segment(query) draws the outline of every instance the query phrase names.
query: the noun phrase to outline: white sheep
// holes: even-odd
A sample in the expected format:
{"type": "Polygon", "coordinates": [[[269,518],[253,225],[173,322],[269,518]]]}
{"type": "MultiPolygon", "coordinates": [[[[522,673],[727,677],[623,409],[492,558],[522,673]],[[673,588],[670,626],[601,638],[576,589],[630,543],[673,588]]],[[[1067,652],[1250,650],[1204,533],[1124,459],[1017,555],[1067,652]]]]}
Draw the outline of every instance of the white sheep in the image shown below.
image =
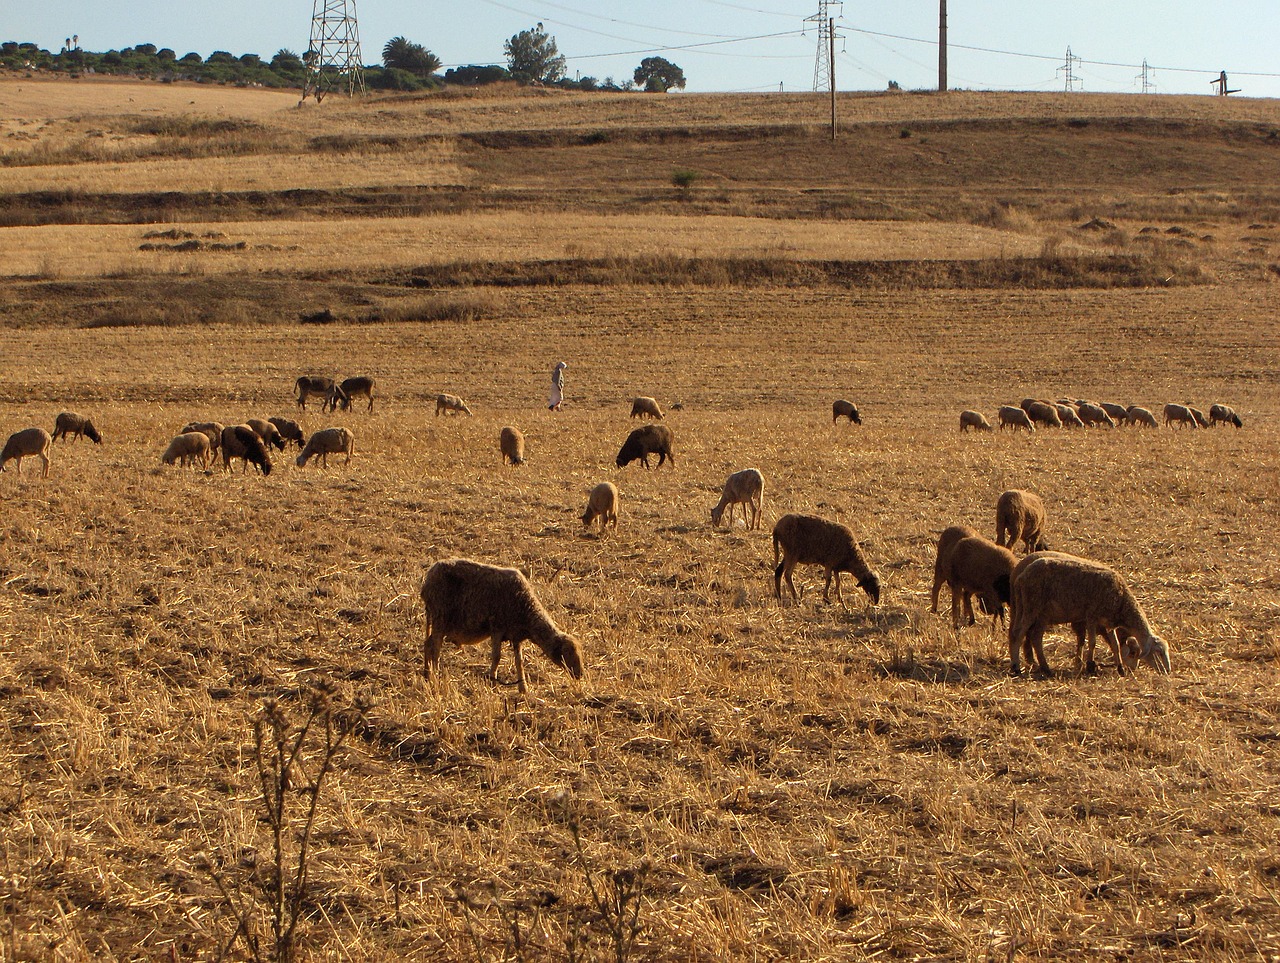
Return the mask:
{"type": "Polygon", "coordinates": [[[589,527],[594,520],[600,519],[600,530],[603,535],[606,525],[611,525],[617,531],[619,508],[619,494],[616,486],[608,482],[602,482],[594,487],[590,493],[587,507],[582,516],[584,528],[589,527]]]}
{"type": "Polygon", "coordinates": [[[1009,490],[1002,493],[998,498],[996,527],[997,531],[996,545],[1012,549],[1018,540],[1022,540],[1027,551],[1032,552],[1046,550],[1048,547],[1043,537],[1046,514],[1042,500],[1033,493],[1021,490],[1009,490]]]}
{"type": "Polygon", "coordinates": [[[1127,422],[1132,425],[1141,425],[1158,429],[1159,425],[1153,412],[1146,408],[1136,405],[1132,405],[1126,411],[1127,422]]]}
{"type": "Polygon", "coordinates": [[[225,427],[222,423],[212,422],[192,422],[184,426],[179,432],[183,433],[197,431],[204,433],[209,438],[211,451],[216,454],[219,450],[221,444],[221,440],[225,427]]]}
{"type": "Polygon", "coordinates": [[[437,396],[435,414],[439,417],[442,413],[455,415],[459,414],[472,415],[472,411],[460,397],[446,393],[442,393],[437,396]]]}
{"type": "Polygon", "coordinates": [[[449,642],[459,647],[489,639],[491,643],[490,680],[496,680],[503,642],[510,643],[513,651],[519,692],[527,692],[520,647],[524,640],[531,640],[556,664],[562,666],[575,678],[581,678],[583,671],[580,648],[572,637],[560,631],[536,597],[528,580],[517,569],[498,567],[460,558],[436,562],[428,571],[420,593],[425,608],[424,674],[428,679],[439,670],[441,650],[444,643],[449,642]]]}
{"type": "Polygon", "coordinates": [[[344,464],[349,464],[354,451],[354,438],[350,429],[343,427],[321,429],[313,433],[296,459],[297,467],[304,467],[311,458],[320,456],[323,466],[327,468],[327,455],[345,453],[346,457],[344,464]]]}
{"type": "Polygon", "coordinates": [[[1091,427],[1101,425],[1113,428],[1116,427],[1116,423],[1111,416],[1102,406],[1087,402],[1084,402],[1078,405],[1078,414],[1081,421],[1086,425],[1091,427]]]}
{"type": "Polygon", "coordinates": [[[962,434],[970,428],[974,428],[975,430],[991,432],[993,429],[991,425],[982,413],[974,410],[966,410],[961,412],[960,417],[960,430],[962,434]]]}
{"type": "Polygon", "coordinates": [[[665,416],[655,398],[644,396],[634,398],[630,417],[634,418],[642,416],[661,421],[665,416]]]}
{"type": "Polygon", "coordinates": [[[1126,406],[1113,403],[1102,402],[1098,405],[1112,418],[1116,425],[1121,425],[1127,423],[1127,410],[1126,406]]]}
{"type": "Polygon", "coordinates": [[[1059,552],[1038,552],[1024,558],[1014,570],[1011,581],[1011,619],[1009,631],[1010,670],[1012,675],[1021,675],[1020,654],[1030,661],[1033,655],[1044,675],[1053,675],[1043,654],[1043,637],[1047,628],[1059,624],[1071,624],[1077,637],[1076,671],[1096,671],[1093,656],[1097,633],[1102,632],[1113,651],[1121,676],[1144,660],[1161,674],[1168,674],[1171,668],[1168,644],[1154,632],[1121,575],[1100,563],[1059,552]]]}
{"type": "Polygon", "coordinates": [[[1163,410],[1165,427],[1174,424],[1182,424],[1194,428],[1199,427],[1199,422],[1191,408],[1185,405],[1171,403],[1165,405],[1163,410]]]}
{"type": "Polygon", "coordinates": [[[1078,409],[1072,404],[1057,402],[1058,403],[1050,403],[1057,413],[1061,424],[1065,427],[1084,427],[1085,423],[1078,412],[1078,409]]]}
{"type": "Polygon", "coordinates": [[[0,471],[4,470],[8,460],[17,459],[17,474],[21,477],[21,462],[24,457],[38,456],[43,461],[42,477],[48,478],[50,463],[49,453],[52,440],[50,433],[41,428],[31,427],[14,433],[8,438],[0,454],[0,471]]]}
{"type": "Polygon", "coordinates": [[[1041,423],[1047,426],[1061,428],[1063,424],[1056,405],[1052,402],[1029,398],[1022,401],[1020,405],[1034,423],[1041,423]]]}
{"type": "Polygon", "coordinates": [[[1001,431],[1010,426],[1015,430],[1022,428],[1034,432],[1035,427],[1025,410],[1019,407],[1005,405],[999,408],[998,415],[1001,431]]]}
{"type": "Polygon", "coordinates": [[[781,603],[781,584],[785,577],[794,600],[798,603],[799,597],[792,579],[792,571],[797,563],[822,565],[825,572],[823,599],[829,603],[829,590],[834,577],[837,598],[842,607],[846,607],[841,594],[841,572],[852,573],[874,604],[878,604],[880,593],[880,580],[866,563],[852,531],[847,526],[812,516],[788,513],[779,519],[773,530],[775,595],[781,603]]]}
{"type": "Polygon", "coordinates": [[[182,466],[192,466],[198,458],[203,469],[208,469],[211,455],[211,444],[208,436],[200,431],[188,431],[179,434],[172,439],[162,456],[162,464],[171,465],[178,461],[182,466]]]}
{"type": "Polygon", "coordinates": [[[278,427],[270,420],[251,418],[243,422],[256,432],[268,448],[274,447],[278,450],[283,451],[287,445],[278,427]]]}
{"type": "Polygon", "coordinates": [[[1220,422],[1229,424],[1233,424],[1237,428],[1242,428],[1242,421],[1233,408],[1222,404],[1215,404],[1210,407],[1209,415],[1211,424],[1215,425],[1220,422]]]}
{"type": "Polygon", "coordinates": [[[753,467],[735,472],[728,476],[719,502],[710,512],[713,525],[719,526],[727,506],[728,509],[728,526],[732,528],[735,506],[744,506],[741,510],[747,529],[757,529],[762,508],[764,481],[762,473],[753,467]]]}

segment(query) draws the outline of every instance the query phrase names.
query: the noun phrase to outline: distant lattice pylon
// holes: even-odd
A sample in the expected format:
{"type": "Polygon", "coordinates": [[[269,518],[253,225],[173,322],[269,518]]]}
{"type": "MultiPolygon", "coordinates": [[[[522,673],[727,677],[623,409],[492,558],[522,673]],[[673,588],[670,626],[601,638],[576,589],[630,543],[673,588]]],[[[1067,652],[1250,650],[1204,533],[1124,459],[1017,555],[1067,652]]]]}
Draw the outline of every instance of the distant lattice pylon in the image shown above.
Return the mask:
{"type": "Polygon", "coordinates": [[[818,37],[813,88],[814,92],[830,91],[832,87],[833,67],[831,60],[831,42],[832,18],[831,7],[842,7],[842,0],[819,0],[819,8],[817,13],[805,19],[805,22],[816,22],[818,26],[818,37]]]}
{"type": "Polygon", "coordinates": [[[355,0],[314,0],[310,40],[304,60],[306,67],[302,98],[313,95],[318,103],[330,90],[343,90],[349,95],[365,92],[355,5],[355,0]]]}

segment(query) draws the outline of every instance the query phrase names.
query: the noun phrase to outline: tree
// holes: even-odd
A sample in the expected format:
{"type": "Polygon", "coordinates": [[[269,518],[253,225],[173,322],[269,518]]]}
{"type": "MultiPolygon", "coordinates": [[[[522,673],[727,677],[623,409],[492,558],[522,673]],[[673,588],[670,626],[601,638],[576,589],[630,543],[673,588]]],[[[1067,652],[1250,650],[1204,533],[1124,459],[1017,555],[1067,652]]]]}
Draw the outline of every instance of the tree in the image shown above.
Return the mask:
{"type": "Polygon", "coordinates": [[[382,56],[384,66],[390,69],[404,70],[424,79],[435,73],[441,67],[441,61],[437,56],[420,44],[411,42],[401,35],[390,40],[384,45],[382,56]]]}
{"type": "Polygon", "coordinates": [[[685,77],[681,68],[662,57],[646,57],[636,69],[633,77],[635,85],[649,92],[666,92],[673,88],[685,89],[686,83],[685,77]]]}
{"type": "Polygon", "coordinates": [[[542,23],[538,23],[534,28],[520,32],[503,43],[511,73],[521,80],[546,84],[554,83],[562,78],[566,71],[566,58],[559,54],[555,39],[544,31],[542,23]]]}

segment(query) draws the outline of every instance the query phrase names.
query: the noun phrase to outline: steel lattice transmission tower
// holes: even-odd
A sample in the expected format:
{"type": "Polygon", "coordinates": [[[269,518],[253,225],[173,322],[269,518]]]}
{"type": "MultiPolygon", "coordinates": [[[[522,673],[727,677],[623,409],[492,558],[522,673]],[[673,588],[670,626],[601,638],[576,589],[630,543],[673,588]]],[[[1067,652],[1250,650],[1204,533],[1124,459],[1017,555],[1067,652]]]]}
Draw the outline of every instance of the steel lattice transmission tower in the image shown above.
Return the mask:
{"type": "Polygon", "coordinates": [[[306,68],[302,94],[302,100],[313,94],[318,103],[330,90],[341,89],[349,95],[365,93],[365,88],[356,15],[355,0],[314,0],[309,47],[305,56],[306,68]]]}
{"type": "Polygon", "coordinates": [[[819,0],[818,13],[806,18],[805,22],[816,22],[818,26],[818,41],[816,54],[813,91],[818,92],[832,90],[834,73],[831,54],[833,40],[831,7],[842,8],[842,0],[819,0]]]}

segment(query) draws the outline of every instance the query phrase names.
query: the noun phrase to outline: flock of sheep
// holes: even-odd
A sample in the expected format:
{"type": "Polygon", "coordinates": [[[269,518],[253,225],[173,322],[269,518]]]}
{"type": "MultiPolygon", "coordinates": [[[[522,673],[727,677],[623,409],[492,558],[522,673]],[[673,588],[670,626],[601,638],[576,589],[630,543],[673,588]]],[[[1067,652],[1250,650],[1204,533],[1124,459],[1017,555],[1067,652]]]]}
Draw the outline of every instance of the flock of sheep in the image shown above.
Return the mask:
{"type": "MultiPolygon", "coordinates": [[[[1096,403],[1081,399],[1060,399],[1053,401],[1043,399],[1025,398],[1018,406],[1006,405],[1000,407],[996,415],[1002,431],[1007,427],[1035,431],[1037,423],[1043,427],[1116,427],[1120,425],[1160,427],[1155,415],[1150,409],[1136,405],[1126,406],[1109,402],[1096,403]]],[[[1243,427],[1243,422],[1231,407],[1220,404],[1211,405],[1207,417],[1201,410],[1189,405],[1172,403],[1164,405],[1164,425],[1185,425],[1193,428],[1214,426],[1220,423],[1243,427]]],[[[980,411],[966,410],[960,413],[960,430],[963,434],[971,428],[978,431],[993,431],[992,426],[980,411]]],[[[835,402],[839,406],[848,402],[835,402]]]]}

